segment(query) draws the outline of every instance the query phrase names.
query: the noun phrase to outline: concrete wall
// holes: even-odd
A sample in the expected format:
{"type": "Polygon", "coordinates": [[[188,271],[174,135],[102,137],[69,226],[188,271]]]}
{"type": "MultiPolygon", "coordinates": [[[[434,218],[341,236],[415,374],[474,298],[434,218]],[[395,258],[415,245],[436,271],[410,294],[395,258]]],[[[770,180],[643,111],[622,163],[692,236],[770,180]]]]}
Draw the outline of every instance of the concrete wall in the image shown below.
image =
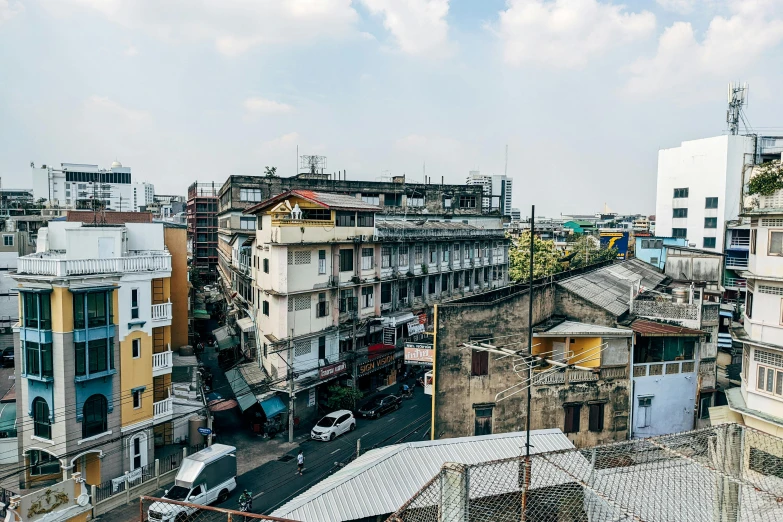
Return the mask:
{"type": "Polygon", "coordinates": [[[722,282],[723,261],[723,257],[718,255],[703,254],[686,250],[682,250],[674,246],[666,247],[665,274],[675,280],[688,280],[700,282],[709,282],[717,284],[722,282]]]}
{"type": "Polygon", "coordinates": [[[633,379],[633,405],[634,409],[633,430],[634,438],[642,438],[659,435],[688,431],[694,429],[694,412],[697,382],[696,373],[681,373],[677,374],[650,376],[633,379]],[[641,414],[638,407],[639,396],[651,396],[651,421],[649,427],[639,427],[641,414]]]}
{"type": "Polygon", "coordinates": [[[176,350],[188,344],[188,302],[189,298],[187,254],[187,229],[178,227],[164,227],[164,241],[172,257],[171,286],[172,316],[171,329],[171,341],[172,349],[176,350]]]}
{"type": "Polygon", "coordinates": [[[554,295],[555,303],[554,314],[576,318],[580,322],[595,324],[608,327],[616,327],[616,317],[607,311],[595,305],[575,294],[560,287],[554,295]]]}

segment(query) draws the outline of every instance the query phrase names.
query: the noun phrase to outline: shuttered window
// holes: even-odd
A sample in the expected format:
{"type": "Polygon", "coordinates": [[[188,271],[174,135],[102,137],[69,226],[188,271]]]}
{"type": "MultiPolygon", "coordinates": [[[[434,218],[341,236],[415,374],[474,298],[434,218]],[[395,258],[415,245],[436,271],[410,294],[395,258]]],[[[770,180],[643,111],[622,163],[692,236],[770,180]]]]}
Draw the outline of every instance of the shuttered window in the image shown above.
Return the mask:
{"type": "Polygon", "coordinates": [[[488,435],[492,434],[492,408],[477,408],[475,411],[475,422],[474,435],[478,436],[481,435],[488,435]]]}
{"type": "Polygon", "coordinates": [[[578,433],[580,430],[580,419],[581,405],[577,404],[573,404],[564,406],[565,413],[564,428],[564,433],[578,433]]]}
{"type": "Polygon", "coordinates": [[[472,351],[472,376],[479,376],[488,375],[488,367],[489,353],[486,351],[472,351]]]}

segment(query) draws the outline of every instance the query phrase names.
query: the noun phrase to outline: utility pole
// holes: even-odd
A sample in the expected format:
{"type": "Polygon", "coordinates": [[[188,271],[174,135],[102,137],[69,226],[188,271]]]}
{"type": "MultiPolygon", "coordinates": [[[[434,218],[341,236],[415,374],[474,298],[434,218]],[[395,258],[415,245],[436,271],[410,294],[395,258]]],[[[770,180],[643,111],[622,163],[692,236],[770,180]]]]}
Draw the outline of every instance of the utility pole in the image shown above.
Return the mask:
{"type": "Polygon", "coordinates": [[[528,376],[527,400],[526,415],[526,436],[525,453],[524,476],[524,489],[522,499],[522,521],[526,520],[526,512],[528,500],[528,494],[531,482],[530,440],[531,422],[531,400],[533,384],[532,377],[533,371],[532,367],[533,363],[532,345],[533,329],[533,295],[534,253],[535,249],[534,242],[535,205],[532,205],[531,211],[530,224],[531,235],[530,242],[529,279],[529,284],[528,299],[529,303],[528,310],[528,376]]]}
{"type": "Polygon", "coordinates": [[[358,385],[358,355],[356,345],[356,329],[357,315],[355,309],[352,312],[352,332],[351,336],[352,340],[352,346],[351,346],[353,354],[352,371],[352,385],[353,391],[352,396],[354,397],[353,402],[354,402],[353,407],[356,408],[355,400],[356,392],[358,385]]]}
{"type": "Polygon", "coordinates": [[[294,414],[295,392],[293,357],[293,345],[292,338],[294,333],[292,328],[288,343],[287,357],[289,389],[289,443],[293,443],[294,435],[294,414]]]}

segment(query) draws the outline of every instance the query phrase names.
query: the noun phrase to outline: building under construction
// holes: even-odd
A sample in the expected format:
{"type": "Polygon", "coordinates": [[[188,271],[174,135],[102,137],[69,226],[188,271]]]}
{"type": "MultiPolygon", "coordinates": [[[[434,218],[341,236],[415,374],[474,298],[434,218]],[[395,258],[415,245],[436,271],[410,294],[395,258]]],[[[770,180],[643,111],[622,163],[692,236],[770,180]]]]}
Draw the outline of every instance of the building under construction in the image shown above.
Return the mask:
{"type": "Polygon", "coordinates": [[[214,183],[202,183],[196,182],[188,187],[187,212],[188,233],[191,241],[192,255],[192,267],[196,268],[203,281],[215,281],[217,274],[217,265],[218,261],[217,246],[218,235],[217,228],[218,193],[220,186],[214,183]]]}

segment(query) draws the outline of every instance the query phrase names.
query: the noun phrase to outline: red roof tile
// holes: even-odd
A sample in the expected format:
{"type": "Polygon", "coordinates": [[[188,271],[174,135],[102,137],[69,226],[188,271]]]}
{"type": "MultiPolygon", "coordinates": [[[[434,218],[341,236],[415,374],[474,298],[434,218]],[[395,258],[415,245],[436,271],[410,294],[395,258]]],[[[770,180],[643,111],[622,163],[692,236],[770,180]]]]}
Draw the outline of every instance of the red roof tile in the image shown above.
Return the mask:
{"type": "Polygon", "coordinates": [[[681,326],[640,319],[638,319],[632,323],[631,327],[633,331],[643,336],[656,337],[668,336],[679,337],[699,337],[707,335],[705,331],[687,328],[681,326]]]}

